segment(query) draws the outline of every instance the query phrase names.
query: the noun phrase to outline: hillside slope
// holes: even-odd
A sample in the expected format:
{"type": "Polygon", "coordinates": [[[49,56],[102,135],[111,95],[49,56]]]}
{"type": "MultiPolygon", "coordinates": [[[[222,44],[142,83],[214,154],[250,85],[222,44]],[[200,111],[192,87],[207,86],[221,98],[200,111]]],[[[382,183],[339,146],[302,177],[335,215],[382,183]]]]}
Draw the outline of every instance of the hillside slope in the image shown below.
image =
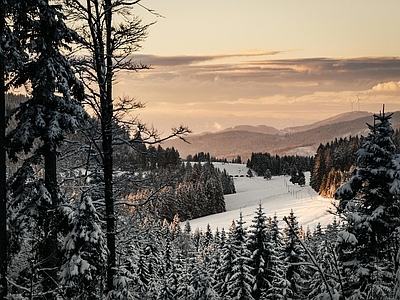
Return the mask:
{"type": "MultiPolygon", "coordinates": [[[[266,180],[261,177],[245,178],[247,177],[234,177],[236,190],[236,194],[225,195],[226,208],[226,212],[190,220],[190,224],[193,229],[199,228],[205,231],[209,223],[213,230],[225,228],[228,229],[231,224],[232,220],[237,220],[241,211],[247,227],[250,225],[257,207],[261,203],[264,209],[264,213],[268,217],[278,216],[280,226],[284,226],[282,218],[289,215],[292,208],[297,218],[298,223],[305,228],[309,227],[312,232],[319,223],[324,227],[332,222],[334,216],[326,211],[330,209],[334,210],[332,203],[332,199],[320,197],[309,185],[309,172],[306,172],[306,185],[302,187],[290,183],[289,177],[283,176],[277,176],[272,178],[272,180],[266,180]]],[[[215,168],[224,169],[231,175],[242,174],[246,174],[248,170],[245,165],[235,164],[226,164],[214,163],[215,168]]]]}
{"type": "MultiPolygon", "coordinates": [[[[234,128],[214,133],[207,133],[200,135],[192,135],[187,138],[190,144],[185,143],[180,140],[170,140],[164,143],[162,147],[173,147],[178,150],[182,158],[186,158],[189,153],[193,155],[200,152],[208,152],[214,157],[231,159],[240,155],[245,162],[250,156],[252,152],[268,152],[272,154],[285,155],[314,155],[320,143],[327,143],[337,138],[341,138],[358,135],[365,135],[369,132],[366,123],[373,122],[372,113],[366,116],[354,118],[359,112],[345,114],[306,126],[291,129],[289,133],[282,134],[281,132],[274,134],[268,134],[264,133],[259,130],[250,130],[244,126],[237,127],[245,130],[234,130],[234,128]]],[[[395,112],[392,118],[392,122],[393,128],[400,128],[400,112],[395,112]]]]}

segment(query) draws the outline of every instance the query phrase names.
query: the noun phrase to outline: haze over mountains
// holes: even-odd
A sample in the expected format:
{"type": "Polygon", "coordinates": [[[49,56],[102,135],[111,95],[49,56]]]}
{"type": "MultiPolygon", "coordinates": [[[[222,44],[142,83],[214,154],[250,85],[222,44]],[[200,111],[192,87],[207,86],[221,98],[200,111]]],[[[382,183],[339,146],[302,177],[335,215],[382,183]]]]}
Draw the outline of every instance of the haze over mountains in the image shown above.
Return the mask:
{"type": "MultiPolygon", "coordinates": [[[[287,128],[280,130],[273,127],[262,125],[258,126],[242,125],[229,128],[213,133],[204,133],[196,135],[190,135],[187,139],[190,143],[189,145],[181,140],[170,140],[164,143],[163,147],[173,147],[178,150],[182,158],[186,158],[189,154],[193,155],[200,152],[209,152],[213,157],[231,159],[240,156],[244,162],[250,157],[252,152],[268,152],[272,154],[285,155],[308,155],[313,156],[320,144],[329,142],[337,138],[341,138],[358,135],[368,135],[368,129],[366,123],[373,124],[373,113],[362,111],[355,111],[338,115],[309,125],[287,128]]],[[[391,121],[393,128],[400,128],[400,111],[394,113],[391,121]]]]}

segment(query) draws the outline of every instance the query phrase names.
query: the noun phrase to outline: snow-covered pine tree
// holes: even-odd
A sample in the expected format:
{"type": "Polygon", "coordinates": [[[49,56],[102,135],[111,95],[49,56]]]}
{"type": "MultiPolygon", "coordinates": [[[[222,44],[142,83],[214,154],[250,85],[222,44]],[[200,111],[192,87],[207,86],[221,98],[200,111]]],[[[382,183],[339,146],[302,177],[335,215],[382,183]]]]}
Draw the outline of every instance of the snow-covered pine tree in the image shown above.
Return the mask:
{"type": "Polygon", "coordinates": [[[324,277],[317,269],[310,278],[308,284],[310,291],[307,298],[314,299],[319,299],[330,298],[339,299],[343,296],[342,285],[342,265],[338,259],[336,243],[337,235],[337,226],[331,225],[329,230],[323,232],[319,223],[314,233],[307,241],[306,245],[310,251],[309,255],[313,255],[314,261],[318,263],[320,268],[324,272],[324,277]]]}
{"type": "Polygon", "coordinates": [[[101,298],[102,294],[107,257],[107,252],[105,234],[102,230],[99,217],[94,206],[89,192],[86,192],[81,195],[81,200],[76,209],[69,216],[69,221],[71,229],[65,238],[63,247],[65,252],[65,259],[60,272],[61,284],[65,292],[65,296],[69,299],[88,299],[101,298]]]}
{"type": "Polygon", "coordinates": [[[182,232],[181,230],[176,232],[174,238],[173,242],[177,248],[177,255],[178,261],[177,263],[181,265],[182,270],[181,274],[179,281],[180,283],[177,288],[177,293],[175,297],[185,299],[190,299],[187,297],[195,292],[195,288],[191,284],[191,276],[196,258],[196,251],[194,243],[192,237],[192,232],[188,230],[191,228],[189,222],[187,222],[185,228],[187,229],[182,232]]]}
{"type": "Polygon", "coordinates": [[[157,299],[164,300],[175,300],[179,284],[179,280],[181,276],[182,272],[182,268],[180,262],[177,258],[177,248],[173,246],[170,234],[166,233],[164,237],[165,241],[164,246],[161,250],[160,265],[158,276],[158,281],[156,284],[158,285],[157,292],[157,299]]]}
{"type": "Polygon", "coordinates": [[[132,275],[132,294],[134,295],[134,299],[143,299],[148,298],[148,291],[149,287],[152,282],[151,273],[149,264],[151,260],[150,255],[145,253],[147,248],[145,243],[141,243],[141,245],[133,245],[137,253],[137,257],[135,259],[133,268],[134,272],[132,275]]]}
{"type": "Polygon", "coordinates": [[[235,229],[232,234],[231,241],[233,250],[232,273],[228,281],[227,286],[228,292],[225,294],[232,299],[253,300],[252,291],[255,283],[255,279],[252,273],[251,258],[251,253],[247,246],[248,244],[247,229],[244,227],[245,221],[243,221],[242,212],[240,212],[239,220],[237,220],[235,229]]]}
{"type": "Polygon", "coordinates": [[[217,227],[214,234],[213,235],[212,250],[210,260],[211,269],[213,272],[213,277],[215,274],[215,272],[220,263],[221,252],[224,241],[225,243],[226,234],[223,228],[221,232],[217,227]],[[223,238],[222,236],[223,233],[223,238]]]}
{"type": "Polygon", "coordinates": [[[207,269],[211,267],[212,260],[216,245],[215,245],[214,241],[214,237],[212,232],[211,227],[208,223],[207,225],[206,231],[205,233],[201,233],[199,243],[198,251],[198,255],[199,259],[203,261],[207,266],[207,269]]]}
{"type": "Polygon", "coordinates": [[[205,260],[199,259],[198,257],[191,261],[192,265],[190,269],[190,288],[186,299],[211,300],[217,299],[217,295],[213,287],[213,279],[209,270],[209,263],[205,260]]]}
{"type": "Polygon", "coordinates": [[[15,70],[16,75],[10,83],[14,86],[29,85],[29,99],[10,113],[15,117],[18,123],[7,135],[7,149],[11,158],[16,161],[19,153],[23,151],[27,154],[34,146],[34,142],[40,139],[39,147],[35,150],[35,154],[44,158],[44,173],[43,177],[46,188],[50,196],[50,201],[44,204],[48,213],[40,216],[43,232],[43,238],[38,251],[42,255],[43,281],[44,292],[48,298],[55,298],[54,292],[57,287],[57,269],[60,265],[59,261],[57,236],[59,227],[60,215],[60,204],[59,187],[57,181],[57,150],[66,132],[75,130],[87,115],[80,103],[84,96],[82,83],[77,79],[70,64],[63,54],[64,50],[70,50],[67,44],[73,41],[75,34],[64,23],[65,16],[60,12],[60,6],[49,4],[48,0],[36,0],[34,1],[23,1],[16,3],[13,11],[14,33],[20,37],[19,43],[24,46],[30,58],[15,70]]]}
{"type": "Polygon", "coordinates": [[[400,208],[399,197],[394,188],[395,172],[393,164],[397,149],[392,139],[393,129],[390,123],[392,114],[385,114],[383,106],[382,113],[373,115],[374,125],[367,124],[370,131],[362,146],[357,152],[357,166],[350,180],[335,191],[335,198],[340,201],[337,206],[337,212],[344,221],[345,229],[338,235],[342,237],[341,256],[347,281],[345,297],[349,297],[354,294],[380,298],[391,297],[393,289],[394,279],[393,261],[396,254],[395,247],[395,230],[400,225],[399,214],[400,208]]]}
{"type": "Polygon", "coordinates": [[[290,214],[287,218],[291,228],[290,229],[287,225],[284,229],[285,258],[284,259],[287,265],[286,278],[290,282],[292,291],[293,291],[294,298],[299,298],[303,297],[306,292],[306,288],[304,285],[305,280],[307,280],[307,273],[304,264],[306,261],[306,256],[305,252],[298,239],[300,233],[300,229],[298,225],[297,218],[292,209],[290,214]]]}
{"type": "Polygon", "coordinates": [[[267,272],[270,268],[270,260],[271,252],[274,250],[271,241],[268,230],[268,226],[265,214],[261,203],[260,203],[250,226],[248,241],[248,247],[251,253],[251,259],[253,272],[252,273],[255,278],[255,282],[252,294],[255,299],[259,299],[263,290],[270,288],[271,284],[267,277],[267,272]]]}
{"type": "MultiPolygon", "coordinates": [[[[394,194],[400,199],[400,154],[396,154],[393,159],[392,162],[393,172],[390,172],[390,175],[392,179],[393,177],[393,182],[391,182],[391,187],[390,191],[394,194]]],[[[399,300],[400,300],[400,247],[398,247],[395,263],[396,271],[394,295],[394,299],[399,300]]],[[[399,232],[397,232],[397,239],[400,239],[399,232]]]]}
{"type": "Polygon", "coordinates": [[[233,260],[235,256],[233,242],[233,232],[236,226],[233,219],[229,232],[226,234],[226,238],[224,238],[225,234],[224,228],[221,233],[221,241],[222,249],[220,250],[221,254],[220,259],[220,264],[215,271],[214,277],[215,279],[215,284],[214,289],[221,298],[228,297],[228,282],[231,277],[233,272],[232,267],[233,260]]]}
{"type": "Polygon", "coordinates": [[[278,220],[275,214],[273,219],[269,218],[268,223],[268,227],[270,238],[272,244],[269,265],[268,269],[266,270],[268,279],[271,284],[270,287],[262,292],[260,299],[269,299],[273,300],[288,299],[293,299],[293,292],[291,289],[291,283],[286,278],[287,267],[284,261],[284,244],[282,234],[279,228],[278,224],[278,220]]]}
{"type": "Polygon", "coordinates": [[[41,266],[39,262],[40,256],[37,252],[39,245],[42,241],[43,233],[42,223],[40,221],[46,213],[44,206],[51,201],[50,196],[44,184],[44,180],[38,177],[37,169],[33,167],[39,163],[32,159],[39,159],[36,155],[24,161],[22,165],[8,181],[9,195],[7,206],[8,230],[8,250],[10,270],[14,265],[19,266],[9,274],[9,280],[18,282],[18,286],[14,287],[12,293],[24,297],[33,298],[43,291],[39,284],[42,279],[38,276],[38,270],[41,266]],[[31,286],[29,290],[24,289],[27,286],[31,286]]]}

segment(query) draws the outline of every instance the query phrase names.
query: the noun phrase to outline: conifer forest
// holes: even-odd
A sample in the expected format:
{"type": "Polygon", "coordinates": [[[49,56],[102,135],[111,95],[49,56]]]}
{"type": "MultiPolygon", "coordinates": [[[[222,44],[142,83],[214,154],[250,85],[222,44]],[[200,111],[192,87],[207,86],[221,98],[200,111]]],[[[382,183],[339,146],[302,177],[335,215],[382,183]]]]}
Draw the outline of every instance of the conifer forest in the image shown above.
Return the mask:
{"type": "Polygon", "coordinates": [[[191,219],[226,211],[224,195],[236,193],[233,177],[212,165],[210,154],[194,153],[195,162],[184,162],[175,148],[162,148],[161,142],[173,138],[185,139],[191,130],[184,126],[175,127],[165,135],[134,117],[146,106],[131,95],[113,98],[115,75],[122,71],[138,72],[152,67],[135,61],[134,56],[148,36],[149,25],[130,12],[138,6],[143,13],[158,14],[140,1],[98,0],[30,1],[0,0],[0,28],[1,112],[3,117],[0,128],[0,299],[7,299],[265,299],[400,299],[400,167],[399,132],[390,123],[392,114],[382,111],[372,116],[368,135],[338,139],[320,147],[314,157],[287,156],[253,153],[246,164],[251,170],[247,176],[263,176],[267,180],[273,176],[288,175],[292,184],[305,185],[305,171],[311,173],[311,185],[321,196],[333,198],[335,204],[333,224],[304,230],[297,220],[296,212],[292,210],[285,219],[279,219],[259,205],[251,222],[245,223],[241,212],[228,228],[199,230],[190,226],[191,219]],[[26,91],[23,95],[11,93],[17,89],[26,91]]]}

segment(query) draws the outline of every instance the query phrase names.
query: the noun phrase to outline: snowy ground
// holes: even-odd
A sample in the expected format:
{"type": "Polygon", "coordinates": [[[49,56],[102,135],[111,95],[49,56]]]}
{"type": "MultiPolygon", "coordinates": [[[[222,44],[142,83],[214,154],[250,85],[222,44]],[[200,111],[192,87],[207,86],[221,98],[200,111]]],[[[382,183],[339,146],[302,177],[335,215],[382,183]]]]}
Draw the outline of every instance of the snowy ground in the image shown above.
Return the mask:
{"type": "MultiPolygon", "coordinates": [[[[332,199],[322,198],[309,186],[309,173],[306,173],[306,186],[300,187],[289,182],[290,176],[280,176],[274,177],[270,180],[266,180],[261,177],[257,177],[249,178],[245,177],[248,170],[246,166],[241,164],[231,164],[213,163],[215,167],[226,170],[230,175],[234,176],[234,180],[237,194],[225,195],[226,208],[226,212],[191,220],[190,223],[192,230],[198,228],[204,231],[209,223],[212,230],[224,228],[228,229],[233,219],[237,220],[241,211],[248,227],[260,202],[261,202],[266,216],[272,216],[276,213],[280,221],[285,216],[290,214],[292,208],[299,223],[306,231],[307,225],[313,231],[316,225],[320,222],[323,227],[332,222],[333,216],[326,211],[334,206],[331,205],[332,199]]],[[[283,227],[283,221],[279,223],[283,227]]]]}

